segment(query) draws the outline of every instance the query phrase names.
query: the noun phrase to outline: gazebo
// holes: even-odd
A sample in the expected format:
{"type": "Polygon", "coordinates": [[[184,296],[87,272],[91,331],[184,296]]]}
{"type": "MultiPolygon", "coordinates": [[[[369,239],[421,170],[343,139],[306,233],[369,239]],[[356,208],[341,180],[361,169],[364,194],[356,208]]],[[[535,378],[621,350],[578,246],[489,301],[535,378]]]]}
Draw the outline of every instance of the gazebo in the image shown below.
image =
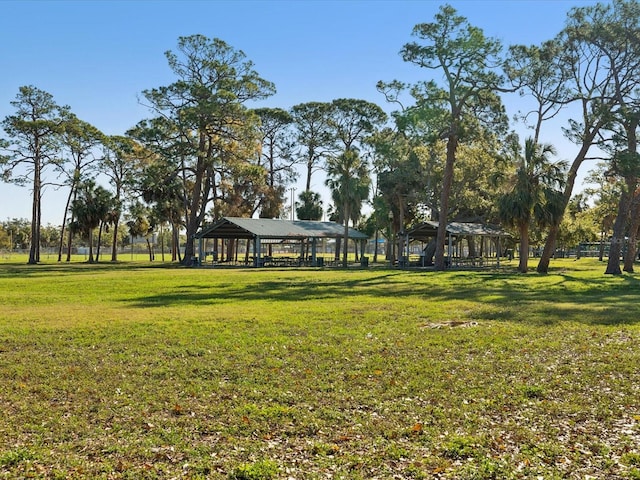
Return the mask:
{"type": "MultiPolygon", "coordinates": [[[[204,228],[194,235],[198,242],[200,255],[197,262],[201,264],[206,261],[207,253],[204,248],[204,240],[208,238],[221,239],[246,239],[252,246],[252,264],[256,267],[271,265],[297,265],[324,266],[324,258],[317,258],[317,244],[320,239],[333,239],[339,242],[344,235],[344,226],[333,222],[329,222],[298,220],[293,221],[289,220],[253,218],[225,217],[213,224],[204,228]],[[294,258],[274,258],[262,253],[262,244],[286,243],[284,242],[303,244],[308,241],[311,250],[309,258],[305,259],[302,254],[294,258]]],[[[349,227],[348,238],[365,242],[369,236],[349,227]]]]}
{"type": "MultiPolygon", "coordinates": [[[[461,222],[449,222],[446,227],[447,251],[450,266],[481,266],[494,259],[497,266],[500,267],[501,239],[512,236],[497,226],[479,223],[461,222]],[[485,254],[481,256],[469,255],[470,251],[464,252],[461,240],[470,237],[477,237],[480,241],[480,250],[485,254]],[[489,240],[488,244],[484,243],[489,240]]],[[[407,247],[411,241],[418,241],[427,242],[437,237],[438,222],[432,221],[426,221],[406,231],[406,243],[407,247]]]]}

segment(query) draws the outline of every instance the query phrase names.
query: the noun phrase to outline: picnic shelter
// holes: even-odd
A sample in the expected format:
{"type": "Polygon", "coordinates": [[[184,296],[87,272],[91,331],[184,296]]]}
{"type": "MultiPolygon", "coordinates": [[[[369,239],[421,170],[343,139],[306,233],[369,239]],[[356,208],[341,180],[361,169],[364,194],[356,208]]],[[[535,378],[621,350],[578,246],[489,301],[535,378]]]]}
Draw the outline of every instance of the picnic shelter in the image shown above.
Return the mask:
{"type": "MultiPolygon", "coordinates": [[[[511,238],[510,234],[498,226],[480,223],[462,222],[449,222],[446,227],[447,249],[447,259],[449,266],[480,266],[492,264],[500,265],[500,257],[503,251],[501,243],[506,238],[511,238]]],[[[405,243],[408,252],[410,242],[420,242],[425,244],[437,238],[438,222],[434,221],[426,221],[406,231],[405,243]]],[[[425,257],[421,256],[420,261],[424,267],[425,257]]]]}
{"type": "MultiPolygon", "coordinates": [[[[209,252],[205,247],[205,239],[232,239],[239,240],[243,239],[247,241],[247,249],[246,253],[247,263],[256,267],[273,266],[324,266],[326,260],[318,255],[318,242],[323,239],[331,239],[337,242],[341,241],[344,235],[344,226],[333,222],[231,217],[225,217],[204,228],[194,235],[198,242],[200,255],[197,262],[201,265],[208,262],[207,257],[213,256],[212,262],[217,261],[217,252],[209,252]],[[277,257],[268,254],[268,245],[284,243],[299,247],[298,254],[286,257],[281,256],[277,257]],[[309,245],[309,256],[304,255],[305,245],[309,245]]],[[[348,233],[348,238],[365,243],[368,236],[350,227],[348,233]]]]}

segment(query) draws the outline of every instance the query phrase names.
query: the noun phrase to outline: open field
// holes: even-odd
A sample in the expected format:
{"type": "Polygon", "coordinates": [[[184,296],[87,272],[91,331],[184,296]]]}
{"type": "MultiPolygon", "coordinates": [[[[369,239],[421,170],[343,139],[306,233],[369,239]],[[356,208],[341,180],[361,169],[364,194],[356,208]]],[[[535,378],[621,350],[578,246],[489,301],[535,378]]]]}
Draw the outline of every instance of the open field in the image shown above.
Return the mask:
{"type": "Polygon", "coordinates": [[[509,269],[498,271],[407,272],[387,269],[360,270],[268,269],[255,270],[193,269],[137,263],[92,266],[83,264],[30,266],[7,261],[0,264],[0,478],[48,478],[377,479],[640,478],[640,275],[603,276],[604,265],[592,259],[553,261],[550,275],[516,275],[509,269]]]}

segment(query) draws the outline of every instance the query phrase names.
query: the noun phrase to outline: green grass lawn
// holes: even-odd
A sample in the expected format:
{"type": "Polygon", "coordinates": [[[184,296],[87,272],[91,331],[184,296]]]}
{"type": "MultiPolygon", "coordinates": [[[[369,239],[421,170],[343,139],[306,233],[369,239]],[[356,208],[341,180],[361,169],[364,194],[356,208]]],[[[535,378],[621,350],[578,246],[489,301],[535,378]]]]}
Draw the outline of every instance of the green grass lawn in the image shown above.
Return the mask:
{"type": "Polygon", "coordinates": [[[553,261],[550,275],[518,275],[509,267],[500,271],[415,272],[384,269],[321,270],[309,269],[195,269],[139,263],[88,265],[79,263],[30,266],[6,260],[0,263],[0,478],[50,478],[377,479],[640,478],[640,275],[605,276],[603,263],[584,259],[553,261]]]}

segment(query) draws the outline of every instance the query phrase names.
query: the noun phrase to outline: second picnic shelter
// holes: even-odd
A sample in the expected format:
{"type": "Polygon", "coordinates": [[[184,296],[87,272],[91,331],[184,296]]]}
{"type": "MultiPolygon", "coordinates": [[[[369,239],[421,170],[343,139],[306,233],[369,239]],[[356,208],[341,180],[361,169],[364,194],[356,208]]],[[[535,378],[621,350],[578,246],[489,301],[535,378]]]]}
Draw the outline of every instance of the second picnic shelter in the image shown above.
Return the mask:
{"type": "MultiPolygon", "coordinates": [[[[499,267],[502,250],[501,241],[512,236],[508,232],[497,226],[482,223],[460,222],[451,222],[447,224],[446,231],[448,259],[449,266],[479,266],[494,263],[499,267]],[[461,240],[466,238],[468,242],[471,237],[477,237],[480,241],[482,256],[469,256],[470,251],[465,255],[461,246],[461,240]],[[485,240],[489,241],[486,245],[485,240]]],[[[427,242],[437,237],[438,221],[427,221],[406,230],[406,245],[413,241],[427,242]]],[[[424,257],[420,260],[424,262],[424,257]]]]}

